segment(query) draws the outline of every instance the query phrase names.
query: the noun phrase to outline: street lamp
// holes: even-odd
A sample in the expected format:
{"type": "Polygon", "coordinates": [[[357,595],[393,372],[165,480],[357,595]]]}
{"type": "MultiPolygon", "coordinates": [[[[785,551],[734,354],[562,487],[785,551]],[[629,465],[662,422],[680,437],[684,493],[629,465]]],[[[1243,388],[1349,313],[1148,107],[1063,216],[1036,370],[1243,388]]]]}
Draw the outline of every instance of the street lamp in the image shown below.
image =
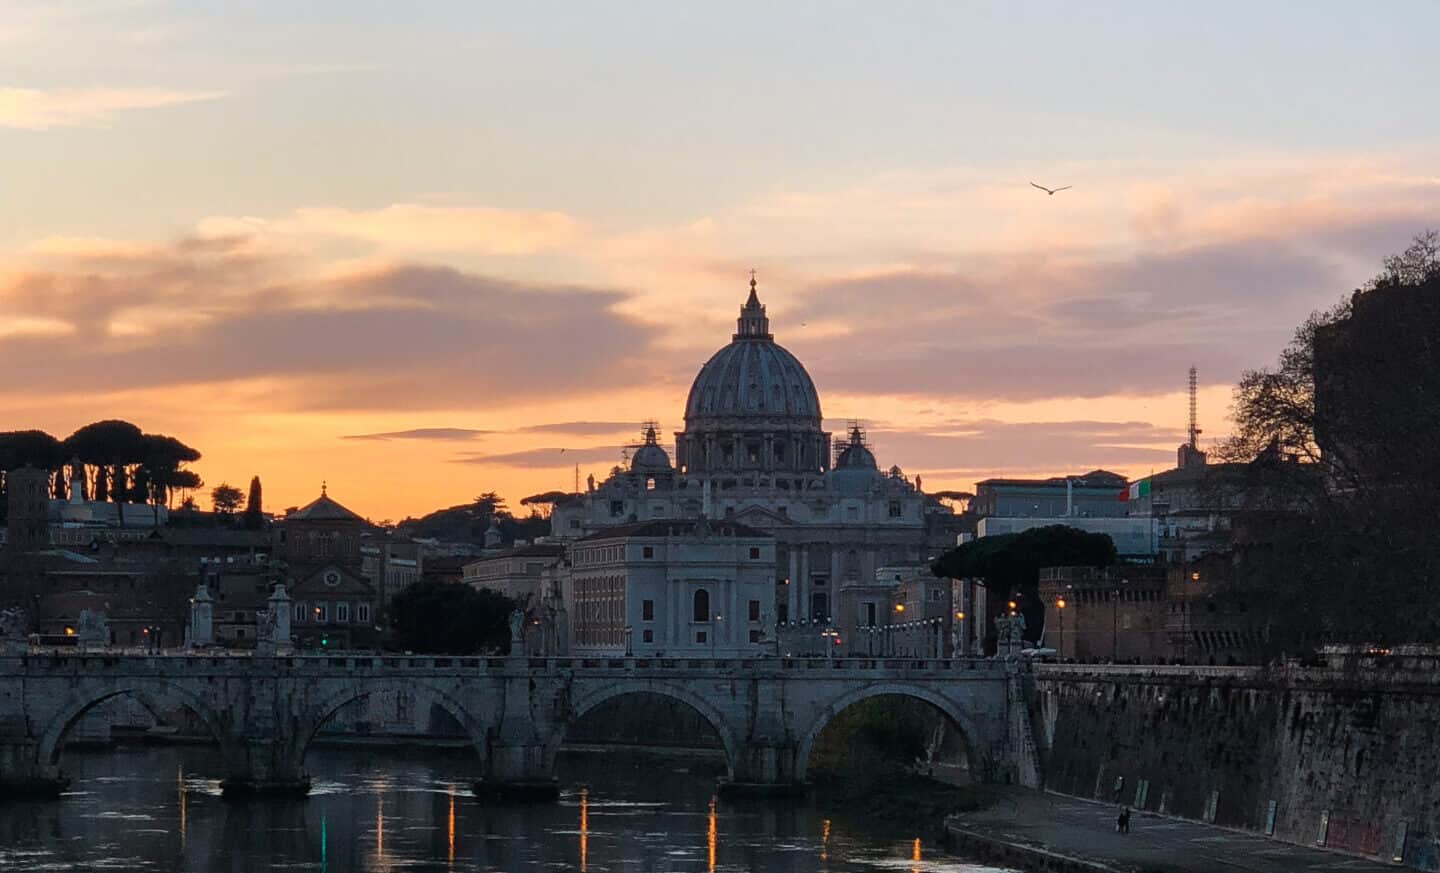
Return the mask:
{"type": "Polygon", "coordinates": [[[1064,658],[1063,645],[1063,620],[1064,610],[1067,604],[1064,598],[1057,598],[1055,603],[1057,611],[1058,623],[1058,631],[1057,648],[1060,660],[1063,662],[1064,658]]]}

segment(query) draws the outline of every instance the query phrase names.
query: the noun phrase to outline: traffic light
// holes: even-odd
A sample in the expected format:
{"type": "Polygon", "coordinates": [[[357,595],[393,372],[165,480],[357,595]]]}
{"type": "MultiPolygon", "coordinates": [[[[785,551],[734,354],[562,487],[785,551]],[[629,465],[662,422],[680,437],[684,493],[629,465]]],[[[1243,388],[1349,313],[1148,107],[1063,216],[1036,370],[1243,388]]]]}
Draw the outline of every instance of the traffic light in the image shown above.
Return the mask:
{"type": "Polygon", "coordinates": [[[322,647],[328,647],[328,636],[322,636],[320,643],[322,647]]]}

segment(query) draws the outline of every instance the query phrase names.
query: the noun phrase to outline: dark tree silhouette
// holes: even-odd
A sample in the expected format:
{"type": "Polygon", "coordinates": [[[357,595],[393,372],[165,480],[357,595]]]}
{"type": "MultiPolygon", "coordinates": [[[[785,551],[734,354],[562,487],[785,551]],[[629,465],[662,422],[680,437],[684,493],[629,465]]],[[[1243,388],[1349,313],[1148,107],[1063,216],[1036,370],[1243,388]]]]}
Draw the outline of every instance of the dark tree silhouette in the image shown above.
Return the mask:
{"type": "Polygon", "coordinates": [[[63,465],[61,443],[48,433],[38,430],[25,430],[0,433],[0,522],[6,518],[8,510],[8,489],[5,481],[8,471],[28,466],[43,470],[51,470],[63,465]]]}
{"type": "Polygon", "coordinates": [[[123,504],[127,497],[125,467],[138,464],[143,460],[145,450],[144,435],[136,425],[122,420],[104,420],[83,426],[64,441],[65,452],[78,458],[86,467],[95,469],[95,486],[93,492],[97,501],[112,499],[118,504],[120,523],[124,523],[123,504]],[[107,467],[112,481],[106,482],[107,467]]]}
{"type": "Polygon", "coordinates": [[[263,526],[262,492],[261,482],[258,476],[254,476],[251,481],[244,513],[244,524],[247,529],[254,530],[259,530],[263,526]]]}
{"type": "Polygon", "coordinates": [[[516,605],[499,593],[486,589],[478,590],[464,584],[451,582],[421,581],[398,593],[391,602],[390,617],[396,646],[403,650],[428,653],[465,654],[509,651],[509,616],[516,605]]]}
{"type": "Polygon", "coordinates": [[[148,472],[150,491],[148,498],[157,508],[161,504],[169,505],[171,492],[178,488],[198,488],[202,483],[194,473],[183,469],[183,465],[200,460],[200,452],[173,437],[156,434],[144,434],[143,439],[142,465],[148,472]]]}
{"type": "Polygon", "coordinates": [[[943,553],[931,565],[933,575],[948,578],[981,580],[991,595],[987,600],[989,613],[985,618],[987,649],[991,647],[993,632],[992,621],[1010,599],[1015,599],[1026,624],[1024,639],[1033,643],[1041,640],[1045,619],[1045,606],[1037,597],[1039,570],[1044,567],[1069,566],[1107,567],[1118,559],[1114,543],[1108,535],[1089,533],[1069,526],[1051,525],[1015,533],[979,538],[943,553]]]}
{"type": "Polygon", "coordinates": [[[1313,314],[1299,328],[1275,367],[1243,373],[1234,398],[1235,435],[1222,447],[1221,456],[1234,461],[1257,459],[1248,469],[1266,493],[1280,495],[1281,513],[1249,519],[1237,541],[1237,574],[1225,596],[1257,611],[1272,652],[1302,652],[1326,642],[1389,643],[1440,640],[1440,591],[1427,581],[1440,577],[1440,542],[1434,537],[1434,519],[1440,516],[1440,319],[1440,235],[1433,231],[1418,236],[1406,251],[1386,259],[1381,274],[1333,308],[1313,314]]]}
{"type": "Polygon", "coordinates": [[[227,517],[233,516],[244,498],[244,494],[239,489],[222,482],[212,490],[211,494],[213,507],[216,514],[227,517]]]}

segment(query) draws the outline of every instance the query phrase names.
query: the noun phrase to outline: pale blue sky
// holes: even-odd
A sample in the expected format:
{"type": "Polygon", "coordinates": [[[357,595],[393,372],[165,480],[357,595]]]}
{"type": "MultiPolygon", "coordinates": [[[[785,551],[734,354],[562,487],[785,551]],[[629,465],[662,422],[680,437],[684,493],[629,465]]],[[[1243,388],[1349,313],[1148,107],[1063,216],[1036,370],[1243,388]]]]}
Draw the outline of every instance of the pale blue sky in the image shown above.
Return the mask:
{"type": "MultiPolygon", "coordinates": [[[[987,475],[1072,472],[1104,466],[1135,474],[1169,462],[1182,420],[1185,369],[1200,366],[1206,434],[1223,435],[1229,387],[1243,370],[1272,360],[1297,322],[1360,283],[1415,232],[1440,224],[1440,114],[1434,112],[1440,3],[753,3],[193,2],[0,0],[0,357],[47,362],[34,377],[0,389],[16,425],[64,431],[101,415],[125,415],[204,444],[206,478],[245,481],[263,457],[278,500],[300,503],[319,464],[376,518],[470,498],[477,478],[508,495],[565,486],[573,471],[494,461],[533,448],[531,436],[487,436],[458,476],[450,447],[413,441],[337,441],[344,434],[442,428],[499,431],[560,421],[676,420],[693,371],[730,333],[750,266],[758,267],[777,335],[811,367],[830,418],[865,418],[885,437],[880,452],[935,487],[964,487],[987,475]],[[1051,199],[1029,187],[1030,180],[1075,187],[1051,199]],[[405,474],[394,485],[368,477],[377,464],[405,474]]],[[[569,448],[594,453],[622,437],[585,430],[569,448]]]]}

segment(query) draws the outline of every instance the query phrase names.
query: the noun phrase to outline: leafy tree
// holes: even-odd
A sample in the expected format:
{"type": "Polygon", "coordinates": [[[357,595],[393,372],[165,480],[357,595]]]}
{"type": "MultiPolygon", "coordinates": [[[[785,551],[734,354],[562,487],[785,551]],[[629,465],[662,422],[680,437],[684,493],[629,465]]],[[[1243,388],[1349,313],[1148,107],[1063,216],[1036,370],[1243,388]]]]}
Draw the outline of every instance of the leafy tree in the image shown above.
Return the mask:
{"type": "Polygon", "coordinates": [[[59,441],[46,432],[38,430],[26,430],[0,433],[0,522],[7,518],[8,490],[5,481],[8,472],[28,465],[43,470],[52,470],[63,465],[59,441]]]}
{"type": "Polygon", "coordinates": [[[1235,434],[1221,449],[1228,460],[1261,459],[1249,467],[1270,492],[1283,496],[1284,515],[1252,519],[1237,544],[1238,572],[1225,596],[1257,610],[1273,651],[1298,652],[1326,642],[1387,643],[1440,640],[1440,591],[1426,581],[1440,576],[1440,545],[1433,536],[1434,520],[1440,513],[1440,342],[1440,235],[1433,231],[1418,236],[1404,252],[1385,259],[1382,272],[1342,302],[1307,318],[1273,367],[1244,373],[1234,399],[1235,434]]]}
{"type": "Polygon", "coordinates": [[[246,528],[252,530],[259,530],[263,523],[262,496],[261,482],[258,476],[253,476],[249,487],[249,491],[244,514],[244,523],[246,528]]]}
{"type": "Polygon", "coordinates": [[[244,498],[244,494],[239,489],[222,482],[212,490],[211,495],[213,508],[217,515],[228,517],[233,516],[244,498]]]}
{"type": "Polygon", "coordinates": [[[509,651],[509,617],[516,604],[497,592],[454,582],[420,581],[396,595],[391,604],[390,613],[395,645],[404,650],[427,653],[466,654],[509,651]]]}
{"type": "Polygon", "coordinates": [[[1039,570],[1044,567],[1071,566],[1103,567],[1115,563],[1118,554],[1109,535],[1089,533],[1063,524],[1033,528],[1019,533],[984,537],[976,539],[943,553],[930,566],[937,577],[980,580],[990,593],[986,623],[986,649],[991,649],[994,638],[992,621],[1010,599],[1014,598],[1026,624],[1024,639],[1033,643],[1040,641],[1044,629],[1045,606],[1038,598],[1039,570]]]}
{"type": "Polygon", "coordinates": [[[78,458],[83,464],[95,470],[95,487],[93,491],[96,500],[113,499],[119,506],[119,515],[122,526],[124,521],[123,504],[127,497],[124,467],[141,463],[144,453],[144,438],[140,428],[129,422],[121,420],[105,420],[86,425],[69,436],[64,443],[65,452],[78,458]],[[111,481],[105,482],[108,468],[111,481]]]}
{"type": "Polygon", "coordinates": [[[169,505],[171,491],[180,488],[198,488],[201,484],[198,476],[182,467],[186,464],[198,461],[201,456],[200,452],[173,437],[156,434],[144,434],[142,440],[142,464],[148,472],[150,489],[149,500],[158,507],[161,503],[169,505]]]}
{"type": "Polygon", "coordinates": [[[527,517],[517,518],[505,509],[505,499],[493,492],[486,492],[471,502],[432,512],[418,519],[406,517],[395,526],[395,532],[402,536],[429,537],[458,542],[483,543],[485,533],[493,520],[498,527],[504,541],[529,540],[548,535],[551,529],[549,518],[534,509],[527,517]]]}

